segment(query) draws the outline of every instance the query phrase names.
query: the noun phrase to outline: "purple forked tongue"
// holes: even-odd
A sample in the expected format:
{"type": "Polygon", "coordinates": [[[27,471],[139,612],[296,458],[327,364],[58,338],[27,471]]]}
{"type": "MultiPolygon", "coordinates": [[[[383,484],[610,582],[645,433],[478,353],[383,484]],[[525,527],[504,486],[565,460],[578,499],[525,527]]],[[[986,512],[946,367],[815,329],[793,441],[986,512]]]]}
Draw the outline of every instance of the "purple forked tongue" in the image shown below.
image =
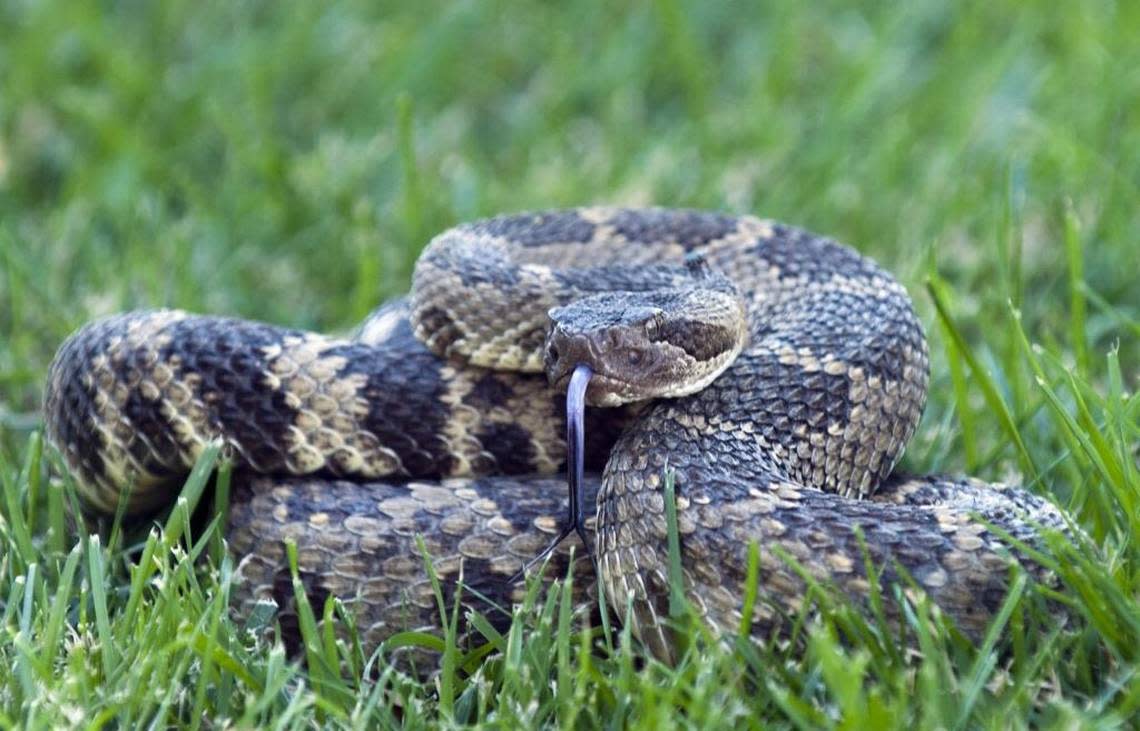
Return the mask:
{"type": "Polygon", "coordinates": [[[576,532],[582,541],[587,557],[592,553],[586,533],[582,489],[584,473],[584,422],[585,396],[588,384],[593,373],[589,365],[581,364],[575,368],[568,386],[566,405],[567,433],[567,472],[569,492],[569,513],[566,522],[555,539],[539,554],[524,564],[523,568],[508,581],[513,584],[522,579],[529,570],[544,561],[570,533],[576,532]]]}
{"type": "Polygon", "coordinates": [[[573,372],[568,387],[566,405],[567,433],[567,474],[569,490],[570,514],[570,523],[581,539],[588,552],[589,548],[585,532],[584,519],[584,507],[581,493],[584,471],[584,421],[585,397],[588,384],[593,373],[589,365],[579,364],[573,372]]]}

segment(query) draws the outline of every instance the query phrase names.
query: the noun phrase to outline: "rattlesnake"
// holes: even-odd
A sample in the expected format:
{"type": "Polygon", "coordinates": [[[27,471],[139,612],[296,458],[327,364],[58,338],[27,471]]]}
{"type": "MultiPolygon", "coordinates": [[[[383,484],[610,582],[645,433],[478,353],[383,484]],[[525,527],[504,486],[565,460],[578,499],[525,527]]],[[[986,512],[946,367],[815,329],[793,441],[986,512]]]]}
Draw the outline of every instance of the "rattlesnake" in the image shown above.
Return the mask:
{"type": "MultiPolygon", "coordinates": [[[[789,226],[744,216],[678,210],[600,208],[513,215],[457,226],[436,238],[417,263],[411,298],[380,309],[349,339],[176,311],[134,312],[84,326],[61,347],[50,369],[45,408],[48,434],[66,457],[90,509],[111,513],[123,498],[133,515],[168,502],[207,443],[220,439],[238,471],[227,536],[249,601],[264,596],[288,606],[291,592],[282,541],[296,541],[305,585],[315,599],[335,593],[353,607],[367,643],[440,621],[415,536],[421,536],[450,599],[461,575],[467,601],[508,608],[524,589],[511,578],[559,532],[566,510],[566,483],[554,476],[566,460],[564,396],[568,362],[591,361],[590,403],[586,426],[587,498],[597,506],[590,549],[610,603],[655,653],[669,658],[667,540],[662,475],[674,475],[684,583],[693,605],[712,627],[733,632],[740,624],[750,543],[760,547],[760,600],[752,607],[751,631],[759,636],[780,628],[803,607],[807,577],[829,583],[862,602],[873,592],[867,561],[882,583],[923,590],[970,635],[979,635],[1005,595],[1011,560],[1043,579],[1045,571],[1007,546],[999,532],[1038,547],[1040,526],[1064,531],[1064,518],[1049,502],[1020,489],[956,478],[890,475],[921,415],[929,375],[926,340],[905,289],[877,265],[843,245],[789,226]]],[[[575,565],[579,603],[595,582],[595,563],[584,559],[575,565]]],[[[566,575],[565,545],[547,568],[548,576],[566,575]]]]}

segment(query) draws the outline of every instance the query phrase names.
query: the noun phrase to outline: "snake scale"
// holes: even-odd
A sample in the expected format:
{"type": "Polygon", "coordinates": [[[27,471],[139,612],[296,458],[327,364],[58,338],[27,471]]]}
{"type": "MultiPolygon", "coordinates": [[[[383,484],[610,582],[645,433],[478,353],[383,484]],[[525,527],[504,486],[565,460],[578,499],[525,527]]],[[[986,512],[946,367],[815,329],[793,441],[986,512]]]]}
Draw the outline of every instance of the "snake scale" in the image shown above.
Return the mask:
{"type": "Polygon", "coordinates": [[[130,515],[144,515],[171,500],[205,446],[220,439],[237,469],[227,532],[245,603],[272,597],[286,632],[296,627],[284,540],[298,544],[300,574],[312,600],[338,595],[351,609],[369,647],[400,630],[439,626],[438,610],[415,538],[421,535],[450,600],[461,582],[465,602],[507,609],[525,590],[513,577],[559,533],[567,511],[565,418],[566,362],[591,359],[590,403],[585,424],[586,498],[591,501],[592,561],[573,537],[553,552],[545,576],[565,577],[574,544],[575,602],[586,608],[600,580],[611,605],[655,654],[669,659],[674,646],[668,626],[667,534],[662,476],[674,474],[684,582],[693,605],[712,628],[732,632],[740,625],[750,543],[760,546],[760,599],[752,609],[752,632],[760,638],[780,630],[803,609],[809,578],[826,582],[867,605],[875,575],[883,588],[921,589],[970,636],[978,637],[1006,594],[1011,561],[1044,581],[1048,574],[1004,542],[1006,536],[1038,547],[1041,527],[1066,530],[1055,506],[1021,489],[960,478],[891,474],[925,405],[929,361],[924,334],[904,288],[878,266],[840,243],[758,218],[688,210],[589,208],[504,216],[458,226],[436,237],[418,260],[410,298],[380,308],[351,339],[167,310],[122,314],[88,324],[62,345],[50,369],[45,402],[47,433],[65,457],[89,509],[110,514],[123,499],[130,515]]]}

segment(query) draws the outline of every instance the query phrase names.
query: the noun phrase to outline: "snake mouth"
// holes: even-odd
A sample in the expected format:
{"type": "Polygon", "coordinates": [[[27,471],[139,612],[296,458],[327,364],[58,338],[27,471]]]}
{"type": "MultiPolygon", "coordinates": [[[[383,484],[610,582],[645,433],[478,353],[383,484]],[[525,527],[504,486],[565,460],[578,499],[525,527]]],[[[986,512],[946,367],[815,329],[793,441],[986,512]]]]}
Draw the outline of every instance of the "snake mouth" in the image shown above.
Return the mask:
{"type": "MultiPolygon", "coordinates": [[[[595,407],[617,407],[639,399],[628,397],[632,393],[637,393],[638,389],[636,385],[628,381],[600,372],[592,372],[584,393],[584,404],[595,407]]],[[[570,389],[574,374],[578,368],[590,368],[585,364],[577,364],[551,382],[551,386],[558,392],[566,391],[570,389]]]]}

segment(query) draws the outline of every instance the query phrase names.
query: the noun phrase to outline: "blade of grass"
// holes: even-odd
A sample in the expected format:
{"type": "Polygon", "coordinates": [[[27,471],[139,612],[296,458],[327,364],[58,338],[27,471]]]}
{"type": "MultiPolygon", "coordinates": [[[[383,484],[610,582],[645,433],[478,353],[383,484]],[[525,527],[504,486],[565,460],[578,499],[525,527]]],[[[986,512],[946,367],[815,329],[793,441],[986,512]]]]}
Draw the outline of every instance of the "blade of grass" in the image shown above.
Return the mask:
{"type": "Polygon", "coordinates": [[[88,573],[90,580],[90,590],[94,608],[100,655],[105,681],[111,681],[119,661],[115,639],[112,631],[106,593],[108,586],[103,553],[98,535],[90,535],[87,540],[88,573]]]}
{"type": "Polygon", "coordinates": [[[973,374],[977,384],[982,390],[986,403],[998,419],[1003,430],[1015,446],[1022,466],[1027,471],[1029,480],[1037,479],[1038,471],[1030,454],[1016,426],[1015,421],[1007,405],[1000,395],[990,374],[981,367],[950,315],[946,305],[945,286],[936,275],[927,278],[927,289],[935,306],[939,319],[973,374]]]}
{"type": "Polygon", "coordinates": [[[1070,340],[1074,351],[1079,372],[1089,373],[1090,361],[1087,344],[1086,309],[1082,244],[1080,230],[1080,223],[1071,201],[1066,199],[1063,213],[1064,233],[1064,241],[1068,266],[1070,340]]]}

